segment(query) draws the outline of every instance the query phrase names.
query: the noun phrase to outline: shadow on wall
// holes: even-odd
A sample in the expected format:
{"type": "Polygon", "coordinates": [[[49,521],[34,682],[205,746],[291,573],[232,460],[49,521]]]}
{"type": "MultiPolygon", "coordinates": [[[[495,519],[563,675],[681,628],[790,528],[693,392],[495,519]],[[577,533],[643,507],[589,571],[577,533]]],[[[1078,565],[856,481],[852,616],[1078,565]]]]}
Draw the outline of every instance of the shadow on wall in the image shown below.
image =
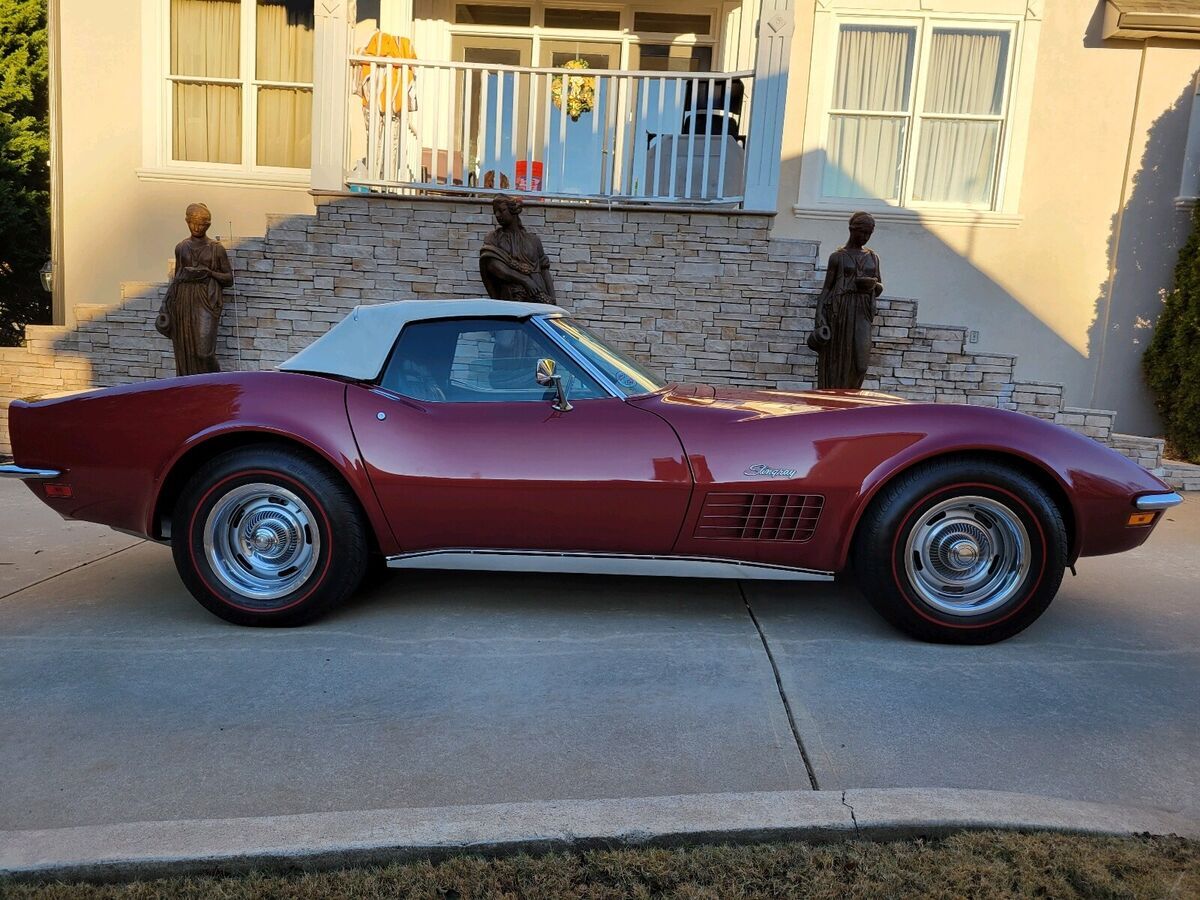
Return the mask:
{"type": "MultiPolygon", "coordinates": [[[[1055,381],[1037,361],[1055,359],[1057,371],[1077,372],[1076,382],[1083,384],[1089,374],[1087,357],[1060,336],[1037,313],[973,262],[977,236],[991,232],[989,227],[965,226],[966,240],[962,251],[952,246],[918,220],[900,222],[880,221],[869,246],[881,255],[885,297],[907,297],[918,301],[918,322],[981,330],[983,341],[965,346],[968,353],[1006,355],[1015,351],[988,345],[988,334],[1019,335],[1018,376],[1033,381],[1055,381]],[[937,284],[936,294],[931,291],[929,284],[937,284]]],[[[840,234],[835,244],[823,242],[819,264],[823,271],[829,255],[845,240],[849,212],[811,225],[825,239],[832,232],[840,234]]],[[[832,164],[822,149],[784,160],[784,167],[815,168],[819,174],[832,164]]],[[[836,179],[838,185],[856,187],[861,199],[871,196],[868,190],[857,183],[850,175],[842,171],[836,179]]],[[[1086,405],[1086,396],[1067,392],[1069,405],[1086,405]]],[[[852,198],[839,202],[848,209],[860,201],[852,198]]]]}
{"type": "Polygon", "coordinates": [[[1172,288],[1174,266],[1189,229],[1189,210],[1177,208],[1174,201],[1179,192],[1193,93],[1190,82],[1171,106],[1155,119],[1148,132],[1146,146],[1124,205],[1113,215],[1108,245],[1109,279],[1099,287],[1094,318],[1089,334],[1089,353],[1094,359],[1093,406],[1121,411],[1117,421],[1121,431],[1140,434],[1161,434],[1161,426],[1142,375],[1141,356],[1150,341],[1153,327],[1162,309],[1163,292],[1172,288]]]}
{"type": "MultiPolygon", "coordinates": [[[[529,205],[528,225],[541,234],[563,292],[562,302],[670,377],[796,388],[813,385],[815,357],[804,345],[822,275],[813,271],[835,247],[826,245],[814,260],[811,241],[768,240],[760,218],[712,215],[698,217],[529,205]]],[[[481,294],[476,253],[492,222],[486,197],[452,204],[428,199],[360,195],[320,207],[316,216],[273,217],[268,236],[230,248],[237,281],[223,317],[219,356],[226,369],[269,368],[325,331],[358,303],[481,294]]],[[[1039,360],[1054,359],[1086,383],[1093,365],[1031,310],[972,262],[972,241],[960,252],[919,223],[884,222],[870,245],[882,255],[888,313],[876,324],[877,352],[869,385],[923,399],[964,401],[984,395],[1005,404],[1014,391],[1013,358],[981,344],[963,344],[966,328],[1020,335],[1021,375],[1032,375],[1039,360]],[[916,268],[927,282],[946,285],[935,297],[917,297],[916,321],[951,326],[926,333],[913,327],[913,302],[902,300],[916,268]]],[[[77,328],[53,341],[52,350],[89,361],[95,384],[105,385],[174,375],[171,346],[151,328],[164,286],[140,286],[115,307],[80,315],[77,328]]],[[[1170,159],[1173,128],[1156,124],[1141,174],[1125,210],[1126,239],[1120,242],[1120,270],[1133,269],[1114,294],[1111,323],[1153,314],[1158,288],[1171,266],[1142,264],[1150,250],[1178,240],[1172,228],[1152,228],[1166,209],[1175,221],[1170,159]],[[1149,305],[1132,303],[1139,297],[1135,276],[1154,283],[1149,305]]],[[[844,240],[845,216],[818,226],[844,240]]],[[[783,161],[785,166],[825,164],[822,154],[783,161]]],[[[1183,98],[1160,121],[1173,122],[1183,98]]],[[[1110,338],[1110,360],[1124,359],[1110,338]]]]}

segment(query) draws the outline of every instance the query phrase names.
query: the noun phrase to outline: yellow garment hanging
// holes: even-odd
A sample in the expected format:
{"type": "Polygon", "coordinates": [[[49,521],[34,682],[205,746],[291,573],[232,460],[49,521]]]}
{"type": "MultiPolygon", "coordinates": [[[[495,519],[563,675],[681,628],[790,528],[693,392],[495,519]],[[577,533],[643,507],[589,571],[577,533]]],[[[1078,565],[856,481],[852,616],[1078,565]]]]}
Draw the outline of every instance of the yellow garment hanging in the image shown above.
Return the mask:
{"type": "MultiPolygon", "coordinates": [[[[401,59],[418,59],[412,44],[408,38],[376,31],[368,42],[362,53],[367,56],[401,59]]],[[[415,80],[416,72],[412,66],[403,66],[401,78],[392,74],[392,94],[390,107],[393,114],[399,114],[407,100],[408,90],[415,80]]],[[[360,95],[365,109],[370,107],[371,92],[376,89],[371,84],[371,64],[364,63],[359,66],[360,95]]],[[[384,69],[376,67],[381,82],[378,88],[378,102],[380,111],[387,107],[387,77],[384,69]]]]}

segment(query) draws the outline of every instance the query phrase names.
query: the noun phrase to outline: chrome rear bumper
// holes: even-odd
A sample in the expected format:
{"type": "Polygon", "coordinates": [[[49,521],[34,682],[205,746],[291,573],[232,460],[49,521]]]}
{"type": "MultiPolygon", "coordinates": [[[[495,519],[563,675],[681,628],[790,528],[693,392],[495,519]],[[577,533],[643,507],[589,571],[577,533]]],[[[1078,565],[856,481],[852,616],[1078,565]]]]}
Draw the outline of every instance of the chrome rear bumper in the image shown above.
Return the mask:
{"type": "Polygon", "coordinates": [[[0,465],[0,478],[13,478],[26,480],[37,479],[51,479],[62,475],[61,471],[53,469],[37,469],[24,467],[11,464],[0,465]]]}
{"type": "Polygon", "coordinates": [[[1146,495],[1137,498],[1135,504],[1137,509],[1143,511],[1158,511],[1172,508],[1182,503],[1184,499],[1177,493],[1171,492],[1158,494],[1146,495]]]}

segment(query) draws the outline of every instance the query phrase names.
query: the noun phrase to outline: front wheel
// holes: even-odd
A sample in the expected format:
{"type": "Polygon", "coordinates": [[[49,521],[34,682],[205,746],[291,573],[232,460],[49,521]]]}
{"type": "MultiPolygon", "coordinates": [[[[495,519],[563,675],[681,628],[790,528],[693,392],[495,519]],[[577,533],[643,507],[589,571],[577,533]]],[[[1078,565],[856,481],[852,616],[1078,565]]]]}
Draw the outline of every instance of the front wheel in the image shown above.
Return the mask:
{"type": "Polygon", "coordinates": [[[1067,558],[1066,531],[1060,510],[1042,487],[1022,473],[993,462],[958,459],[929,463],[901,476],[881,491],[861,521],[854,548],[854,564],[861,587],[876,610],[895,627],[920,639],[945,643],[978,644],[1001,641],[1023,630],[1045,611],[1060,587],[1067,558]]]}
{"type": "Polygon", "coordinates": [[[354,496],[336,475],[302,452],[279,447],[261,446],[238,449],[218,456],[201,468],[184,488],[175,506],[172,531],[172,550],[177,569],[190,592],[210,612],[237,625],[288,626],[303,624],[349,596],[361,582],[367,564],[368,546],[365,527],[354,496]]]}

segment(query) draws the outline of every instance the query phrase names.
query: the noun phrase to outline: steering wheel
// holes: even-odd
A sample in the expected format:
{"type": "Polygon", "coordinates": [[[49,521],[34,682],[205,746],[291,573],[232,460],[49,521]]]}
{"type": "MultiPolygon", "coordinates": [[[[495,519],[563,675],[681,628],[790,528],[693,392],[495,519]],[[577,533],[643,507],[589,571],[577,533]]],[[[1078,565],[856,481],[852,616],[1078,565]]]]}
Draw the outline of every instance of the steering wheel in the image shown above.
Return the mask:
{"type": "Polygon", "coordinates": [[[415,363],[406,363],[401,370],[404,383],[413,397],[417,399],[446,402],[447,397],[443,389],[426,367],[415,363]]]}

